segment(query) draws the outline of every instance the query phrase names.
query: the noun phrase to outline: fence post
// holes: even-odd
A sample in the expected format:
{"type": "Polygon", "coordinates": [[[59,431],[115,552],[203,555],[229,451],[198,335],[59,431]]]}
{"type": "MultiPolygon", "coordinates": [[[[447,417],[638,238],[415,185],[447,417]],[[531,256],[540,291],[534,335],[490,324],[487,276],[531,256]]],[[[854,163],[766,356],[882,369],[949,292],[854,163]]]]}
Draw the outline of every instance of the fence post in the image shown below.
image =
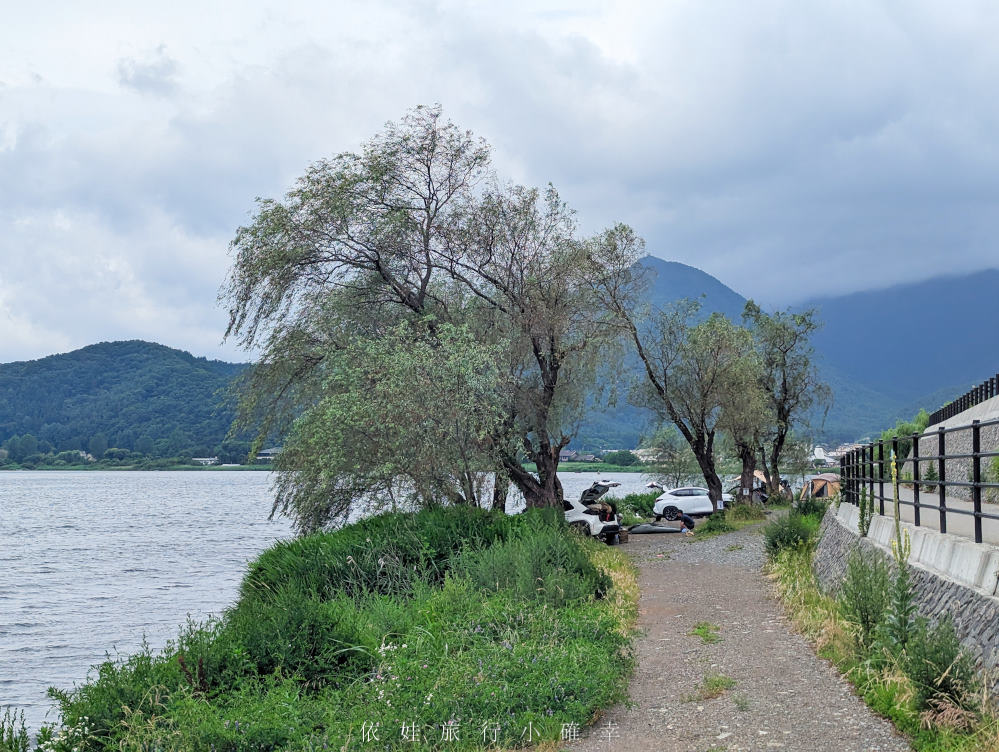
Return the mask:
{"type": "Polygon", "coordinates": [[[914,524],[916,527],[920,526],[920,485],[919,462],[919,433],[914,433],[912,441],[913,483],[914,524]]]}
{"type": "Polygon", "coordinates": [[[939,529],[941,533],[947,533],[946,506],[946,464],[944,458],[946,453],[945,440],[945,429],[941,426],[938,430],[938,456],[939,496],[939,519],[940,525],[939,529]]]}
{"type": "Polygon", "coordinates": [[[884,499],[884,472],[885,468],[884,457],[884,449],[883,440],[879,440],[878,445],[878,460],[879,468],[878,472],[879,480],[879,494],[882,499],[884,499]]]}
{"type": "Polygon", "coordinates": [[[975,543],[982,543],[982,513],[981,506],[982,502],[981,473],[980,420],[973,420],[972,425],[973,480],[972,495],[974,514],[974,521],[975,543]]]}
{"type": "MultiPolygon", "coordinates": [[[[869,495],[872,500],[875,492],[874,481],[874,467],[875,463],[874,452],[874,446],[873,443],[868,446],[868,479],[869,495]]],[[[885,515],[883,493],[879,501],[879,513],[883,516],[885,515]]]]}

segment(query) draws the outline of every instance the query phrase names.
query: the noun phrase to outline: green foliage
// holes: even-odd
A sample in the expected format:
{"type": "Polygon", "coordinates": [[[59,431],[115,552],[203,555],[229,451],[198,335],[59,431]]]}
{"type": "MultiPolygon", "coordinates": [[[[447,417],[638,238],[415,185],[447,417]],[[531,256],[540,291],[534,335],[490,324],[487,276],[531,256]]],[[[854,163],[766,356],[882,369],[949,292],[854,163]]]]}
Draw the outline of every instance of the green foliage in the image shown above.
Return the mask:
{"type": "Polygon", "coordinates": [[[925,409],[921,409],[911,421],[898,420],[894,427],[884,430],[878,440],[885,442],[885,461],[886,467],[889,459],[888,454],[892,438],[898,438],[898,459],[900,463],[908,457],[912,449],[912,434],[920,434],[927,428],[929,421],[929,414],[925,409]]]}
{"type": "Polygon", "coordinates": [[[763,529],[764,541],[764,548],[767,558],[772,561],[784,550],[801,548],[810,546],[816,536],[821,520],[813,516],[805,515],[793,509],[768,525],[763,529]]]}
{"type": "Polygon", "coordinates": [[[891,579],[888,595],[888,601],[882,630],[879,634],[879,642],[894,656],[900,656],[905,650],[910,640],[917,612],[909,569],[903,560],[896,568],[895,574],[891,579]]]}
{"type": "Polygon", "coordinates": [[[567,535],[562,527],[554,525],[545,525],[523,531],[516,537],[482,549],[472,550],[457,557],[453,564],[453,573],[465,577],[478,587],[488,591],[507,590],[525,600],[536,600],[559,606],[576,601],[605,596],[611,586],[610,578],[592,564],[584,549],[567,535]]]}
{"type": "Polygon", "coordinates": [[[399,324],[375,339],[359,336],[350,338],[324,373],[321,398],[301,415],[295,423],[275,464],[279,472],[274,510],[291,515],[299,532],[310,533],[341,522],[363,507],[369,513],[374,498],[402,498],[419,507],[437,503],[477,504],[483,471],[494,469],[498,460],[478,448],[492,445],[487,439],[501,419],[497,396],[496,349],[480,344],[474,334],[465,328],[431,320],[415,324],[399,324]]]}
{"type": "Polygon", "coordinates": [[[916,695],[915,701],[920,710],[928,707],[931,700],[942,699],[961,707],[968,705],[975,681],[973,661],[962,648],[948,614],[938,625],[931,626],[925,619],[917,619],[902,662],[903,670],[912,682],[916,695]]]}
{"type": "Polygon", "coordinates": [[[859,534],[863,537],[867,537],[874,512],[874,499],[868,497],[867,488],[862,486],[860,491],[858,505],[858,528],[859,534]]]}
{"type": "Polygon", "coordinates": [[[453,555],[464,549],[483,549],[510,536],[513,530],[541,523],[541,514],[536,512],[513,517],[475,508],[457,507],[425,510],[417,515],[398,513],[378,515],[331,533],[319,533],[292,541],[277,543],[251,563],[240,589],[241,600],[271,599],[273,593],[291,585],[320,600],[374,593],[398,595],[410,594],[418,581],[438,585],[443,582],[453,555]]]}
{"type": "Polygon", "coordinates": [[[640,463],[639,459],[633,452],[626,450],[619,450],[606,453],[601,458],[603,462],[614,465],[623,466],[630,466],[640,463]]]}
{"type": "Polygon", "coordinates": [[[701,524],[697,526],[696,531],[698,535],[708,535],[734,531],[736,528],[727,521],[725,511],[720,511],[707,516],[701,524]]]}
{"type": "Polygon", "coordinates": [[[755,504],[740,503],[736,503],[726,508],[726,518],[730,521],[735,521],[762,520],[766,519],[766,512],[763,507],[755,504]]]}
{"type": "Polygon", "coordinates": [[[868,651],[874,643],[877,629],[884,619],[889,603],[890,578],[887,564],[883,558],[875,554],[864,555],[859,549],[850,555],[840,595],[844,615],[857,626],[855,638],[860,651],[868,651]]]}
{"type": "Polygon", "coordinates": [[[817,497],[809,497],[798,501],[795,507],[799,514],[815,517],[822,519],[829,505],[829,500],[817,497]]]}
{"type": "Polygon", "coordinates": [[[939,481],[939,474],[936,465],[937,465],[936,461],[932,461],[926,469],[921,479],[928,482],[921,484],[921,490],[930,493],[934,493],[938,488],[936,481],[939,481]]]}
{"type": "Polygon", "coordinates": [[[617,502],[617,506],[620,511],[630,513],[642,518],[647,519],[652,518],[654,514],[653,510],[654,504],[661,492],[656,491],[648,493],[639,493],[629,494],[617,502]]]}
{"type": "MultiPolygon", "coordinates": [[[[87,450],[92,439],[96,439],[97,458],[110,446],[168,457],[204,445],[222,451],[230,445],[224,441],[234,415],[220,396],[244,366],[197,358],[185,352],[140,340],[92,345],[70,353],[52,356],[35,361],[3,364],[0,368],[0,443],[29,435],[36,446],[17,446],[14,462],[35,453],[87,450]]],[[[249,444],[244,443],[241,451],[225,452],[225,461],[243,461],[249,444]]]]}
{"type": "Polygon", "coordinates": [[[704,644],[713,644],[721,641],[721,637],[719,634],[719,627],[709,622],[701,621],[696,624],[689,634],[699,637],[704,644]]]}
{"type": "Polygon", "coordinates": [[[18,712],[6,707],[0,717],[0,752],[28,752],[30,740],[25,727],[23,711],[18,712]]]}
{"type": "MultiPolygon", "coordinates": [[[[557,740],[562,723],[586,724],[596,711],[622,698],[632,664],[628,635],[636,603],[625,603],[601,568],[624,558],[613,549],[570,536],[555,515],[527,514],[519,518],[458,508],[427,510],[403,522],[403,515],[386,515],[337,531],[277,545],[252,564],[237,604],[219,619],[188,626],[159,654],[148,650],[101,665],[88,681],[67,692],[56,692],[62,721],[53,750],[182,749],[246,750],[339,748],[366,723],[380,723],[382,744],[389,749],[415,748],[399,736],[399,717],[418,725],[428,742],[448,718],[467,724],[501,720],[500,745],[516,747],[528,722],[548,740],[557,740]],[[396,571],[391,573],[377,560],[395,556],[396,571]],[[357,558],[364,545],[376,552],[374,558],[357,558]],[[403,567],[416,574],[402,579],[403,567]]],[[[468,732],[457,749],[477,749],[476,735],[468,732]]]]}

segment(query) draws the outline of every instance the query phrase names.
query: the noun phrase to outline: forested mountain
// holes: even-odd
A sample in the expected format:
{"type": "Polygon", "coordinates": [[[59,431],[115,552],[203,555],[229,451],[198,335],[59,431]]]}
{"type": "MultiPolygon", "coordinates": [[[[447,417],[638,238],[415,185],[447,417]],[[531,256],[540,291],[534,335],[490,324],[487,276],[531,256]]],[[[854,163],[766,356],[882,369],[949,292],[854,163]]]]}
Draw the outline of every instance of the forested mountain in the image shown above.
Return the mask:
{"type": "Polygon", "coordinates": [[[138,451],[155,457],[218,451],[234,416],[219,399],[233,378],[247,366],[195,357],[188,353],[149,342],[137,340],[96,344],[71,352],[31,361],[0,364],[0,441],[27,434],[56,451],[90,449],[92,440],[97,439],[97,445],[138,451]]]}
{"type": "MultiPolygon", "coordinates": [[[[910,418],[921,406],[931,411],[999,369],[999,271],[992,271],[813,301],[795,308],[817,307],[824,326],[813,339],[824,379],[833,387],[834,403],[828,415],[814,415],[815,438],[832,442],[876,434],[900,418],[910,418]]],[[[246,456],[246,440],[222,446],[233,415],[220,396],[246,365],[211,361],[154,343],[130,341],[96,344],[77,351],[33,361],[0,365],[0,442],[29,433],[42,450],[89,450],[92,441],[153,456],[217,454],[236,462],[246,456]]],[[[636,357],[625,354],[608,363],[603,379],[616,382],[617,406],[592,409],[581,423],[573,448],[632,448],[651,426],[649,414],[626,403],[628,382],[641,374],[636,357]]],[[[641,262],[650,272],[649,302],[658,307],[681,297],[700,298],[704,315],[717,310],[738,321],[746,299],[713,277],[691,266],[650,257],[641,262]]]]}

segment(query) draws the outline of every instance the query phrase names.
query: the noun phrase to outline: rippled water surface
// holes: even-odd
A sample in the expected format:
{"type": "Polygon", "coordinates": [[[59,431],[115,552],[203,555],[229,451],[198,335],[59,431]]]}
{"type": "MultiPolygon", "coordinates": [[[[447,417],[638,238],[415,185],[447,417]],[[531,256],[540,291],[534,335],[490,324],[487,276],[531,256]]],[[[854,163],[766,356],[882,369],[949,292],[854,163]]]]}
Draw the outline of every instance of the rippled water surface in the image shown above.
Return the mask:
{"type": "MultiPolygon", "coordinates": [[[[276,540],[292,536],[287,520],[268,521],[271,475],[261,472],[0,472],[0,706],[12,705],[24,709],[30,729],[57,719],[46,694],[47,687],[69,688],[85,679],[89,668],[116,652],[127,655],[139,647],[144,636],[153,648],[160,648],[189,616],[200,621],[232,604],[247,563],[276,540]]],[[[559,474],[567,496],[577,497],[597,476],[587,473],[559,474]]],[[[647,478],[637,474],[602,475],[622,483],[615,496],[640,491],[647,478]]]]}
{"type": "Polygon", "coordinates": [[[130,653],[140,645],[144,635],[155,648],[174,636],[188,614],[199,621],[232,603],[247,562],[277,539],[290,537],[290,525],[284,521],[268,522],[271,474],[263,472],[0,472],[0,671],[0,704],[24,708],[29,727],[38,729],[51,705],[45,693],[48,686],[68,688],[85,678],[89,667],[103,660],[106,652],[130,653]]]}

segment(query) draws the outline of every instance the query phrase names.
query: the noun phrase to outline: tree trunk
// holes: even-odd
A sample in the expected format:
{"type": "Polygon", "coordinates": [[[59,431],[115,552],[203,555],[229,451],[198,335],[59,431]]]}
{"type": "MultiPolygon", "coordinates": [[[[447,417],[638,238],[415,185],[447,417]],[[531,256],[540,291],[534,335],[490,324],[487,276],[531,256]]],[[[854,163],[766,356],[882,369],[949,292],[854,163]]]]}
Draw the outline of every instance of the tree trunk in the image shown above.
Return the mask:
{"type": "Polygon", "coordinates": [[[506,511],[506,505],[510,484],[509,475],[499,468],[494,475],[494,483],[492,503],[491,508],[495,511],[506,511]]]}
{"type": "Polygon", "coordinates": [[[527,508],[562,508],[563,500],[563,489],[557,476],[558,460],[557,453],[553,459],[549,453],[540,453],[534,458],[538,469],[537,477],[525,470],[515,457],[503,457],[504,468],[510,480],[523,494],[527,508]]]}
{"type": "Polygon", "coordinates": [[[755,484],[756,454],[754,447],[748,444],[737,444],[737,449],[739,457],[742,463],[742,468],[740,484],[740,499],[747,504],[753,502],[753,491],[755,484]],[[748,489],[748,497],[745,495],[748,489]]]}
{"type": "Polygon", "coordinates": [[[702,440],[691,443],[691,448],[696,457],[711,499],[713,512],[717,512],[723,491],[721,481],[717,473],[711,448],[713,442],[706,442],[702,440]]]}

